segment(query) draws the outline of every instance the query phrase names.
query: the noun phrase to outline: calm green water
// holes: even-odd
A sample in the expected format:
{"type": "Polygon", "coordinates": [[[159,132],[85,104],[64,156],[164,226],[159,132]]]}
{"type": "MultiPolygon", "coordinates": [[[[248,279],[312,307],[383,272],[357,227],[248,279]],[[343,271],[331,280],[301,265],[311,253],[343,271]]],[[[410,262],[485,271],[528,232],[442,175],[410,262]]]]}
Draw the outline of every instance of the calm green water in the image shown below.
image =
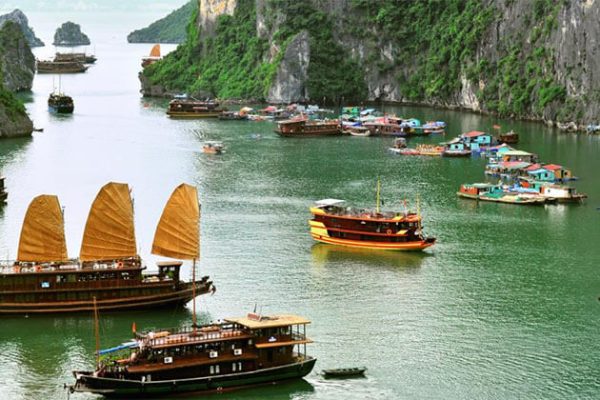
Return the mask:
{"type": "MultiPolygon", "coordinates": [[[[337,138],[283,139],[276,136],[269,122],[172,121],[164,116],[164,102],[140,99],[136,77],[140,58],[151,46],[124,44],[124,33],[145,23],[106,12],[80,12],[70,18],[88,25],[100,61],[84,75],[62,77],[62,88],[76,99],[75,115],[57,118],[46,113],[46,99],[53,86],[53,76],[37,76],[28,109],[37,126],[46,128],[31,139],[0,141],[0,164],[9,192],[9,202],[0,211],[0,258],[15,258],[23,215],[30,200],[39,193],[57,193],[64,208],[69,255],[77,256],[88,209],[99,188],[109,180],[128,182],[133,190],[139,251],[152,269],[155,258],[149,254],[154,230],[166,199],[177,184],[186,182],[198,185],[203,210],[201,273],[211,275],[218,288],[216,295],[199,299],[202,321],[246,314],[257,303],[264,313],[294,312],[311,318],[309,333],[316,343],[308,348],[319,360],[315,370],[305,381],[220,395],[227,399],[422,399],[599,398],[600,390],[599,302],[600,182],[600,137],[564,135],[537,124],[503,121],[467,113],[419,108],[385,108],[405,116],[448,121],[450,137],[471,129],[490,129],[495,122],[521,133],[520,148],[538,153],[542,159],[567,165],[581,178],[576,187],[590,196],[586,204],[532,208],[464,201],[454,195],[461,183],[483,180],[483,160],[400,157],[386,153],[393,139],[341,137],[337,138]],[[374,206],[376,178],[380,176],[387,209],[399,208],[406,197],[412,206],[419,195],[427,233],[438,238],[438,244],[423,254],[363,252],[314,244],[308,233],[309,205],[318,198],[342,198],[358,206],[374,206]],[[367,365],[367,379],[326,382],[316,373],[324,368],[367,365]],[[201,143],[207,139],[223,140],[228,151],[220,157],[201,154],[201,143]],[[112,21],[123,22],[109,31],[112,21]]],[[[72,383],[71,370],[92,368],[94,343],[92,316],[1,318],[0,323],[0,399],[66,399],[63,383],[72,383]]],[[[141,328],[177,326],[191,321],[190,310],[101,315],[101,346],[113,346],[130,337],[132,321],[141,328]]],[[[69,15],[28,13],[39,36],[48,41],[53,29],[69,15]]],[[[53,48],[41,48],[37,55],[52,54],[53,48]]],[[[443,141],[438,137],[410,143],[443,141]]]]}

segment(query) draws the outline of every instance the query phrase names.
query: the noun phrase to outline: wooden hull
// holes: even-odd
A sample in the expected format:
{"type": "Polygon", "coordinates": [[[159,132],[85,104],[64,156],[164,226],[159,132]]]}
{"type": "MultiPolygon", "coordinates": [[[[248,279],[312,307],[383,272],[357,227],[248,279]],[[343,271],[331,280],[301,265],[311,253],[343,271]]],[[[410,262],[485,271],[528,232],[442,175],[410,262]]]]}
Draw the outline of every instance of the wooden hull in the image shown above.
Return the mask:
{"type": "Polygon", "coordinates": [[[62,114],[70,114],[74,112],[74,107],[73,105],[69,106],[55,105],[49,105],[48,108],[50,112],[62,114]]]}
{"type": "Polygon", "coordinates": [[[476,195],[457,192],[457,195],[460,197],[474,200],[500,203],[522,205],[542,205],[548,202],[555,202],[555,199],[550,199],[524,198],[520,198],[520,200],[515,200],[513,196],[495,197],[476,195]]]}
{"type": "Polygon", "coordinates": [[[204,112],[196,112],[174,111],[167,111],[167,115],[171,118],[176,119],[191,119],[214,118],[218,118],[221,114],[221,110],[216,111],[204,112]]]}
{"type": "Polygon", "coordinates": [[[471,151],[445,151],[441,154],[445,157],[468,157],[471,155],[471,151]]]}
{"type": "MultiPolygon", "coordinates": [[[[124,296],[101,300],[97,301],[97,307],[99,311],[119,311],[152,308],[182,306],[193,299],[192,284],[188,282],[178,289],[173,289],[165,293],[159,293],[133,297],[124,296]]],[[[94,308],[93,300],[79,301],[72,301],[32,302],[30,303],[0,302],[0,315],[65,313],[92,312],[94,308]]],[[[196,295],[202,295],[214,290],[212,282],[205,280],[203,281],[198,281],[196,285],[196,295]]],[[[143,290],[151,290],[149,287],[143,290]]]]}
{"type": "Polygon", "coordinates": [[[268,384],[295,379],[299,379],[311,372],[317,359],[309,357],[307,359],[291,364],[223,375],[204,376],[196,378],[143,382],[139,381],[94,377],[90,372],[74,372],[77,380],[71,390],[75,392],[85,392],[103,395],[108,397],[135,398],[144,398],[169,395],[180,393],[213,393],[232,390],[259,385],[268,384]]]}
{"type": "Polygon", "coordinates": [[[435,240],[427,240],[429,239],[409,242],[380,242],[356,240],[337,238],[319,235],[312,233],[311,234],[314,240],[323,243],[363,249],[376,250],[405,251],[420,251],[425,249],[434,245],[435,240]]]}
{"type": "Polygon", "coordinates": [[[290,132],[286,131],[278,130],[274,130],[277,134],[283,137],[308,137],[331,136],[338,136],[343,135],[342,131],[336,127],[331,128],[327,127],[319,130],[301,131],[290,132]]]}

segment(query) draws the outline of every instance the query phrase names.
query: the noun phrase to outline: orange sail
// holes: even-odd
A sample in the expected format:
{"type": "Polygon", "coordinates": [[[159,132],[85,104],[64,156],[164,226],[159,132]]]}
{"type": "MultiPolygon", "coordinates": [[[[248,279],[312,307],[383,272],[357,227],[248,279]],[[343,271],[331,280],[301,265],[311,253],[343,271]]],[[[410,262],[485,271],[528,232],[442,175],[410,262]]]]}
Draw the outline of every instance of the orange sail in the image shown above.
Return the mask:
{"type": "Polygon", "coordinates": [[[111,182],[102,187],[93,203],[87,220],[81,247],[80,256],[80,261],[110,260],[128,258],[137,256],[133,214],[133,206],[129,188],[127,184],[111,182]]]}
{"type": "Polygon", "coordinates": [[[161,57],[160,48],[160,44],[155,44],[152,48],[150,53],[150,57],[154,57],[159,58],[161,57]]]}
{"type": "Polygon", "coordinates": [[[185,184],[181,184],[174,191],[168,201],[164,209],[156,229],[152,249],[152,254],[173,258],[185,260],[194,260],[199,258],[199,245],[200,235],[199,231],[200,215],[200,206],[198,200],[198,196],[196,187],[185,184]]]}
{"type": "Polygon", "coordinates": [[[62,262],[68,260],[64,230],[64,225],[63,216],[57,196],[51,195],[41,195],[34,198],[30,204],[25,216],[21,232],[18,251],[17,261],[24,262],[62,262]]]}

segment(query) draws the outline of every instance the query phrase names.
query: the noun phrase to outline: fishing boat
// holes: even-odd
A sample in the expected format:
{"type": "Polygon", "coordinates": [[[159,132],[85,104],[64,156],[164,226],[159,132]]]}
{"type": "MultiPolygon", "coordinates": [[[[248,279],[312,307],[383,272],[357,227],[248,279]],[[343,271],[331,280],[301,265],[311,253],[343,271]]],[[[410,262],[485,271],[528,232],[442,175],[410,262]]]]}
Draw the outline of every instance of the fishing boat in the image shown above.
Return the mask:
{"type": "Polygon", "coordinates": [[[379,136],[392,136],[403,137],[408,136],[410,129],[389,121],[372,121],[363,123],[363,126],[369,129],[372,135],[379,136]]]}
{"type": "Polygon", "coordinates": [[[241,112],[233,111],[224,111],[217,117],[221,120],[248,120],[248,115],[246,114],[242,114],[241,112]]]}
{"type": "Polygon", "coordinates": [[[223,150],[223,146],[222,142],[214,141],[209,141],[205,142],[202,149],[203,153],[210,154],[222,154],[223,150]]]}
{"type": "Polygon", "coordinates": [[[92,64],[96,62],[97,58],[93,55],[89,55],[85,53],[63,53],[57,52],[54,58],[54,62],[78,62],[86,64],[92,64]]]}
{"type": "Polygon", "coordinates": [[[75,61],[60,62],[52,61],[47,61],[37,60],[36,64],[38,73],[83,73],[89,68],[81,62],[75,61]]]}
{"type": "Polygon", "coordinates": [[[459,197],[476,200],[503,203],[523,205],[541,205],[548,203],[555,202],[556,200],[546,198],[540,195],[530,194],[516,193],[506,190],[499,185],[494,185],[486,183],[475,183],[473,184],[462,184],[457,194],[459,197]]]}
{"type": "Polygon", "coordinates": [[[297,118],[278,122],[277,123],[277,129],[274,131],[279,135],[285,137],[302,137],[325,136],[333,136],[342,135],[341,127],[338,120],[309,120],[305,118],[297,118]]]}
{"type": "Polygon", "coordinates": [[[148,57],[146,57],[142,58],[142,62],[141,64],[142,68],[145,68],[151,65],[160,60],[161,60],[161,51],[160,44],[155,44],[152,48],[150,52],[148,57]]]}
{"type": "Polygon", "coordinates": [[[392,147],[387,149],[394,154],[413,156],[417,156],[421,154],[420,153],[417,149],[411,148],[398,148],[392,147]]]}
{"type": "Polygon", "coordinates": [[[357,137],[367,137],[371,135],[371,131],[367,128],[362,126],[344,126],[343,131],[344,134],[346,134],[357,137]]]}
{"type": "Polygon", "coordinates": [[[170,101],[167,112],[167,115],[172,118],[183,119],[212,118],[218,118],[227,109],[219,108],[219,103],[211,100],[206,101],[202,101],[194,99],[184,98],[177,98],[170,101]]]}
{"type": "Polygon", "coordinates": [[[445,150],[443,146],[425,144],[421,144],[417,146],[416,150],[418,151],[419,155],[428,156],[442,156],[445,150]]]}
{"type": "Polygon", "coordinates": [[[518,143],[519,139],[519,135],[513,131],[511,129],[511,131],[504,133],[499,134],[498,139],[499,142],[507,144],[514,144],[518,143]]]}
{"type": "Polygon", "coordinates": [[[434,245],[436,239],[432,237],[425,237],[422,233],[421,218],[420,213],[404,212],[380,212],[379,183],[378,185],[377,206],[375,210],[346,207],[345,200],[331,199],[318,200],[310,210],[313,217],[309,222],[311,236],[316,241],[329,244],[368,249],[406,251],[419,251],[434,245]]]}
{"type": "MultiPolygon", "coordinates": [[[[214,291],[214,287],[208,277],[188,282],[180,280],[181,261],[170,261],[157,263],[157,272],[145,273],[145,266],[137,253],[134,228],[133,207],[129,185],[111,182],[102,187],[91,207],[85,227],[79,259],[68,259],[64,231],[63,214],[57,197],[52,195],[42,195],[33,199],[26,213],[22,227],[16,261],[0,266],[0,314],[34,314],[84,312],[93,310],[95,298],[100,311],[108,311],[183,306],[195,296],[214,291]]],[[[197,205],[196,188],[186,185],[180,185],[174,191],[165,207],[157,228],[152,250],[153,254],[171,256],[179,254],[168,250],[171,243],[192,248],[198,245],[199,237],[195,222],[197,205]]]]}
{"type": "Polygon", "coordinates": [[[73,98],[69,96],[62,93],[50,93],[48,100],[48,107],[50,112],[62,114],[68,114],[73,113],[74,109],[74,103],[73,98]]]}
{"type": "Polygon", "coordinates": [[[189,392],[201,394],[215,393],[264,384],[270,384],[305,377],[313,368],[317,358],[307,355],[306,345],[313,342],[306,335],[306,326],[311,322],[302,316],[292,315],[277,315],[267,316],[250,313],[245,317],[226,318],[220,323],[196,325],[194,312],[192,326],[187,327],[136,333],[133,340],[107,350],[99,350],[97,338],[96,365],[94,371],[73,371],[76,381],[69,389],[73,392],[84,392],[111,397],[161,397],[189,392]]]}
{"type": "Polygon", "coordinates": [[[322,371],[322,375],[326,378],[340,378],[359,377],[364,375],[367,369],[366,367],[353,367],[351,368],[346,368],[326,369],[322,371]]]}
{"type": "Polygon", "coordinates": [[[525,177],[519,177],[518,180],[509,190],[520,193],[533,193],[555,201],[559,203],[581,203],[588,197],[586,194],[577,192],[576,188],[570,186],[541,181],[537,181],[533,179],[525,177]]]}

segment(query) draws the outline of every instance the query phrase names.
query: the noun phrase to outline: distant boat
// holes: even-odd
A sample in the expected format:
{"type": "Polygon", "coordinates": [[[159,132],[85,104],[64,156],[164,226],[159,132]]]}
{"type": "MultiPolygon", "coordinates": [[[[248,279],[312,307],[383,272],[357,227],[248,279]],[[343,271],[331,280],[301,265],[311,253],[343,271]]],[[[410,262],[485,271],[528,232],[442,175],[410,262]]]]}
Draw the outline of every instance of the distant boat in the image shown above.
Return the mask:
{"type": "Polygon", "coordinates": [[[88,55],[85,53],[63,53],[57,52],[55,55],[54,62],[78,62],[86,64],[91,64],[96,62],[97,58],[93,55],[88,55]]]}
{"type": "Polygon", "coordinates": [[[212,154],[222,154],[223,150],[223,145],[221,142],[215,141],[207,141],[203,146],[203,153],[212,154]]]}
{"type": "Polygon", "coordinates": [[[161,59],[161,55],[160,44],[155,44],[152,48],[150,53],[148,57],[144,57],[142,60],[142,67],[145,68],[150,65],[160,60],[161,59]]]}
{"type": "Polygon", "coordinates": [[[69,114],[73,113],[74,109],[74,103],[73,98],[61,92],[61,78],[59,74],[59,83],[58,92],[52,93],[49,95],[48,102],[49,111],[52,112],[62,114],[69,114]]]}
{"type": "Polygon", "coordinates": [[[344,126],[343,131],[346,134],[348,134],[352,136],[361,137],[367,137],[371,135],[371,131],[367,128],[362,126],[344,126]]]}
{"type": "Polygon", "coordinates": [[[499,134],[498,139],[499,142],[509,144],[513,144],[518,143],[519,139],[519,135],[513,131],[511,129],[511,131],[504,133],[499,134]]]}
{"type": "Polygon", "coordinates": [[[181,99],[177,98],[170,101],[167,112],[167,115],[172,118],[194,119],[199,118],[217,118],[221,116],[223,112],[228,110],[219,107],[219,103],[211,100],[207,101],[202,101],[194,99],[183,98],[181,99]]]}
{"type": "Polygon", "coordinates": [[[69,114],[73,113],[74,109],[74,103],[73,98],[69,96],[61,93],[51,93],[48,99],[48,107],[50,112],[62,114],[69,114]]]}
{"type": "Polygon", "coordinates": [[[552,203],[557,201],[554,199],[546,198],[538,194],[524,194],[512,193],[504,189],[500,186],[486,183],[476,183],[472,184],[462,184],[457,195],[461,197],[474,200],[523,205],[542,205],[546,203],[552,203]]]}
{"type": "Polygon", "coordinates": [[[277,122],[278,126],[275,132],[281,136],[286,137],[302,137],[329,136],[342,135],[342,131],[338,120],[324,121],[310,121],[305,118],[298,118],[277,122]]]}
{"type": "Polygon", "coordinates": [[[82,63],[83,62],[75,61],[60,62],[52,61],[47,61],[37,60],[36,64],[38,73],[81,73],[85,72],[89,68],[82,63]]]}
{"type": "Polygon", "coordinates": [[[326,369],[322,371],[322,375],[327,378],[344,378],[364,376],[364,374],[367,369],[366,367],[355,367],[351,368],[344,368],[330,369],[326,369]]]}

